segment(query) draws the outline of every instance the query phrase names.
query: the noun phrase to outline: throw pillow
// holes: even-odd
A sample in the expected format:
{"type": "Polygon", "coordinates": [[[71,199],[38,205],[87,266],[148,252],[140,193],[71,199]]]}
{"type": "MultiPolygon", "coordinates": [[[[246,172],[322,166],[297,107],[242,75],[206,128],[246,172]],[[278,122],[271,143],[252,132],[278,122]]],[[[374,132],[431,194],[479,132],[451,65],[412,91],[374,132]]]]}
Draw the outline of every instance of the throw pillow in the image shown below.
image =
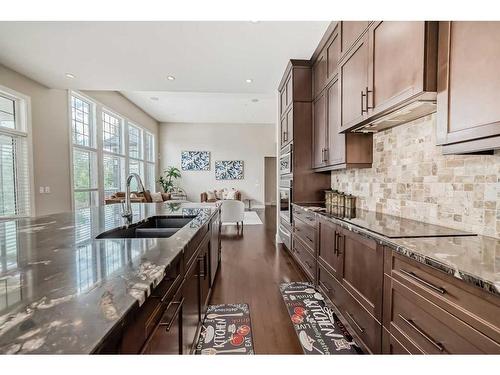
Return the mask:
{"type": "Polygon", "coordinates": [[[216,191],[209,191],[211,190],[207,191],[207,200],[213,200],[217,199],[217,196],[216,191]]]}
{"type": "Polygon", "coordinates": [[[151,192],[150,195],[153,203],[159,203],[163,202],[162,192],[151,192]]]}
{"type": "Polygon", "coordinates": [[[227,192],[226,197],[225,199],[229,200],[233,200],[236,199],[236,190],[231,190],[227,192]]]}

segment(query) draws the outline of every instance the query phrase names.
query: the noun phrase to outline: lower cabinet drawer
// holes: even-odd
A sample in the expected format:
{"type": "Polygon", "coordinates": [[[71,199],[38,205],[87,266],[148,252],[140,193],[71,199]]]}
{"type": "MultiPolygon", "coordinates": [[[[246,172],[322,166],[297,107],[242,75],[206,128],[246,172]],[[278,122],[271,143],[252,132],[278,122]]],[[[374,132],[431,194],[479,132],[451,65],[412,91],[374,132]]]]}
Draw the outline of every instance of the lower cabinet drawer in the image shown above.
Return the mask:
{"type": "Polygon", "coordinates": [[[298,262],[309,278],[313,281],[315,280],[315,259],[313,255],[306,249],[306,245],[302,244],[300,239],[294,236],[293,247],[293,252],[294,256],[298,262]]]}
{"type": "Polygon", "coordinates": [[[345,295],[345,300],[340,302],[340,310],[344,317],[349,323],[354,331],[354,332],[366,347],[370,351],[374,354],[381,354],[381,334],[382,326],[368,311],[364,309],[362,305],[346,290],[345,295]]]}
{"type": "Polygon", "coordinates": [[[294,221],[294,234],[297,236],[314,252],[315,246],[315,227],[312,226],[298,219],[294,221]]]}
{"type": "Polygon", "coordinates": [[[417,349],[413,351],[404,346],[404,344],[399,341],[396,337],[392,335],[385,329],[383,329],[382,334],[382,354],[400,354],[404,355],[413,354],[424,354],[419,350],[417,349]]]}
{"type": "Polygon", "coordinates": [[[384,313],[384,325],[392,335],[401,334],[414,344],[425,353],[432,354],[453,354],[500,353],[500,345],[469,325],[423,297],[396,280],[392,279],[386,274],[385,278],[386,286],[386,300],[389,304],[384,313]]]}
{"type": "Polygon", "coordinates": [[[318,269],[318,284],[320,288],[325,295],[333,304],[338,305],[343,301],[345,301],[345,297],[344,295],[346,292],[339,282],[330,274],[325,267],[319,264],[318,269]]]}

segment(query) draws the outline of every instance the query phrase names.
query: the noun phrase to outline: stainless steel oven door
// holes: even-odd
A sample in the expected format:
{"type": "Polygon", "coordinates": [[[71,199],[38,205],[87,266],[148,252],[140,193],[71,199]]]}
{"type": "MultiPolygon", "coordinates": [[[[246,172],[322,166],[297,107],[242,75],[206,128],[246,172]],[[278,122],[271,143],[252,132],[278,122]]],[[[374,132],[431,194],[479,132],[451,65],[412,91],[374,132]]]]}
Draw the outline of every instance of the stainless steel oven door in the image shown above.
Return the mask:
{"type": "Polygon", "coordinates": [[[292,149],[291,145],[288,145],[281,150],[279,164],[279,171],[280,175],[288,174],[292,173],[292,149]]]}
{"type": "Polygon", "coordinates": [[[292,179],[280,179],[279,198],[279,203],[280,217],[284,219],[291,224],[292,222],[292,212],[291,208],[292,198],[292,179]]]}

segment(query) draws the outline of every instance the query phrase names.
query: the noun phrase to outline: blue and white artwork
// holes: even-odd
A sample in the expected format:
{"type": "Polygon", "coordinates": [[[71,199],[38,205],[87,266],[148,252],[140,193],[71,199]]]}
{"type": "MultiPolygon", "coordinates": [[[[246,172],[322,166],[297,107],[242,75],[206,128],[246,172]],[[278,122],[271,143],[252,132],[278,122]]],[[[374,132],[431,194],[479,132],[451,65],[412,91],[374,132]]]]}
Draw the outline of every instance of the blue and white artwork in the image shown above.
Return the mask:
{"type": "Polygon", "coordinates": [[[230,161],[215,161],[215,176],[217,180],[238,180],[243,179],[243,160],[232,160],[230,161]]]}
{"type": "Polygon", "coordinates": [[[181,169],[187,171],[206,171],[210,170],[210,151],[181,151],[181,169]]]}

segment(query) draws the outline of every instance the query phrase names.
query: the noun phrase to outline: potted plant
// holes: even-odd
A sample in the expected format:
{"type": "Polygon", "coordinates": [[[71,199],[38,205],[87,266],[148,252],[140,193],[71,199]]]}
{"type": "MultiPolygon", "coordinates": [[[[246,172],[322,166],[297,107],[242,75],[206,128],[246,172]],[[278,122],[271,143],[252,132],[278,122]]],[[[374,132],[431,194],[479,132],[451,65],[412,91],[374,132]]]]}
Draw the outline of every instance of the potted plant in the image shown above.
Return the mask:
{"type": "Polygon", "coordinates": [[[169,193],[173,191],[174,187],[174,181],[179,178],[181,177],[181,173],[179,169],[171,166],[164,170],[164,175],[159,178],[158,182],[162,187],[165,193],[169,193]]]}

